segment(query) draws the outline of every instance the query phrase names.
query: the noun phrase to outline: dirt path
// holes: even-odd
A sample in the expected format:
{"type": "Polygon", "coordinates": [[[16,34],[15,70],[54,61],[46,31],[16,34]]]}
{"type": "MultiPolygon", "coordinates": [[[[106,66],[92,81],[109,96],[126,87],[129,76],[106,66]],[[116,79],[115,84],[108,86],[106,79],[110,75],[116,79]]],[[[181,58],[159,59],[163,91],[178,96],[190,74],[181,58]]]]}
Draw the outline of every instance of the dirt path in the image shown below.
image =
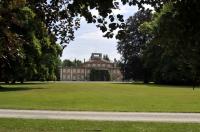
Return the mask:
{"type": "Polygon", "coordinates": [[[34,119],[52,119],[71,120],[90,120],[109,121],[128,121],[147,122],[179,122],[196,123],[200,123],[200,113],[160,113],[140,112],[91,112],[71,111],[57,111],[37,110],[16,110],[4,109],[0,109],[0,118],[15,118],[34,119]]]}

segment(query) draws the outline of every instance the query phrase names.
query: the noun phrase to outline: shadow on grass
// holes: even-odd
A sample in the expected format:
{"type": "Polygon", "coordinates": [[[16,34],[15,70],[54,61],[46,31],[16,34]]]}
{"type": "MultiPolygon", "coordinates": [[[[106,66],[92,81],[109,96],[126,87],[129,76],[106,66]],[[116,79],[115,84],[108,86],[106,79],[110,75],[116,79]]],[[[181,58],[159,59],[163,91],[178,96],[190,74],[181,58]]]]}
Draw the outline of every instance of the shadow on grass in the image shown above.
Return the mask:
{"type": "Polygon", "coordinates": [[[111,84],[139,84],[144,85],[144,83],[140,82],[115,82],[111,84]]]}
{"type": "Polygon", "coordinates": [[[7,92],[18,91],[22,91],[33,90],[44,89],[46,88],[30,88],[16,87],[13,88],[9,87],[4,87],[0,86],[0,92],[7,92]]]}
{"type": "Polygon", "coordinates": [[[116,84],[129,85],[144,85],[148,86],[157,85],[154,83],[150,83],[146,84],[142,82],[116,82],[111,84],[116,84]]]}
{"type": "Polygon", "coordinates": [[[11,83],[7,83],[9,84],[2,82],[0,82],[0,85],[4,86],[5,85],[35,85],[48,84],[50,82],[28,82],[20,83],[18,82],[13,84],[11,83]]]}
{"type": "MultiPolygon", "coordinates": [[[[168,87],[169,88],[191,88],[192,90],[193,86],[191,85],[177,84],[170,84],[172,85],[168,84],[157,84],[152,82],[147,84],[146,84],[142,82],[120,82],[118,83],[111,83],[114,84],[131,85],[137,85],[150,86],[162,87],[161,88],[163,87],[164,88],[168,87]]],[[[196,89],[200,88],[200,86],[198,85],[194,87],[196,88],[194,89],[196,89]]]]}

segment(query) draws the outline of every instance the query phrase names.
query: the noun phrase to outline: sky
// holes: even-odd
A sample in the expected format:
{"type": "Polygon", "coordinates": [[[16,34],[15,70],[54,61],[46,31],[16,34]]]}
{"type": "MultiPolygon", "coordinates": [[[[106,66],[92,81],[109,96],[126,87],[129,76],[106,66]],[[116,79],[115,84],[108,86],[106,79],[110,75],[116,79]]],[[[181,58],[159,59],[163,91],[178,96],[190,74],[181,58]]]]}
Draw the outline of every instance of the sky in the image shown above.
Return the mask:
{"type": "MultiPolygon", "coordinates": [[[[81,25],[77,32],[76,30],[75,33],[75,37],[74,41],[70,42],[66,48],[64,50],[62,55],[61,60],[68,59],[72,60],[77,59],[82,60],[82,62],[85,58],[87,61],[90,57],[92,52],[93,53],[98,53],[107,54],[111,60],[114,60],[115,57],[118,61],[119,60],[121,56],[120,55],[117,51],[116,45],[117,47],[117,41],[115,38],[109,39],[103,37],[103,34],[100,29],[97,28],[95,24],[87,24],[83,17],[81,20],[81,25]]],[[[138,10],[137,7],[121,6],[120,10],[113,10],[114,14],[120,14],[124,15],[124,19],[126,20],[129,16],[135,15],[133,14],[138,10]]],[[[95,10],[93,13],[96,14],[95,10]]]]}

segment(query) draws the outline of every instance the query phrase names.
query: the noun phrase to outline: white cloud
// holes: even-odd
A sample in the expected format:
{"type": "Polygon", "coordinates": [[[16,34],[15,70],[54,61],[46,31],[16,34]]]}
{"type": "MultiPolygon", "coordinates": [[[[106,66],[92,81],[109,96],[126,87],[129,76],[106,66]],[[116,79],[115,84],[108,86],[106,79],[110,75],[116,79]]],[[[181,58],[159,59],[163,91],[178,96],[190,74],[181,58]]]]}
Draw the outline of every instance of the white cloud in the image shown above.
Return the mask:
{"type": "MultiPolygon", "coordinates": [[[[70,43],[65,49],[61,58],[62,60],[67,59],[69,59],[74,60],[75,58],[83,61],[85,57],[86,61],[90,56],[92,52],[97,52],[105,54],[109,54],[108,55],[112,61],[114,58],[119,59],[121,55],[118,53],[116,48],[117,44],[117,40],[113,38],[114,39],[108,39],[103,37],[103,33],[98,29],[97,28],[95,24],[89,24],[86,22],[85,22],[84,18],[81,18],[81,28],[76,32],[75,33],[75,40],[70,43]]],[[[124,15],[124,19],[126,19],[137,11],[137,7],[131,7],[127,5],[128,6],[121,6],[121,9],[119,10],[115,10],[113,11],[116,16],[116,14],[120,14],[124,15]]],[[[98,12],[94,10],[92,13],[97,15],[99,13],[98,12]]]]}
{"type": "Polygon", "coordinates": [[[98,40],[102,40],[103,38],[102,39],[103,34],[101,33],[102,32],[97,29],[97,31],[95,31],[84,33],[79,36],[77,36],[77,39],[81,39],[90,40],[95,40],[93,39],[98,40]]]}
{"type": "Polygon", "coordinates": [[[86,59],[86,60],[90,58],[91,53],[96,52],[106,54],[108,54],[112,61],[115,58],[120,59],[120,55],[118,54],[116,49],[117,43],[115,39],[110,39],[104,38],[102,37],[102,33],[96,29],[96,31],[87,32],[80,35],[81,36],[76,36],[75,41],[74,41],[68,45],[68,47],[64,50],[62,60],[65,59],[70,59],[72,60],[76,58],[82,60],[86,59]]]}
{"type": "Polygon", "coordinates": [[[100,32],[98,31],[93,31],[95,32],[90,32],[82,34],[81,36],[77,36],[77,38],[82,39],[98,39],[100,35],[100,32]]]}
{"type": "Polygon", "coordinates": [[[114,14],[127,14],[128,12],[128,10],[126,6],[124,6],[119,9],[114,9],[112,10],[114,14]]]}
{"type": "Polygon", "coordinates": [[[150,5],[145,4],[145,6],[144,4],[145,9],[149,9],[154,10],[154,8],[150,5]]]}

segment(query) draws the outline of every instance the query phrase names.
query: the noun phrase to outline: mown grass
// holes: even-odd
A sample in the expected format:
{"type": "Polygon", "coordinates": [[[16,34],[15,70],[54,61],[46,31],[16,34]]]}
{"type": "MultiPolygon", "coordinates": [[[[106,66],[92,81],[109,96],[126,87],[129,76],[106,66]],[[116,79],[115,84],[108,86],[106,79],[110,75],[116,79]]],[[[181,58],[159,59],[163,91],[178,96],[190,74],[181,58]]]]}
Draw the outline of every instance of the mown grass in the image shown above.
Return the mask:
{"type": "Polygon", "coordinates": [[[193,92],[192,87],[186,86],[174,86],[156,85],[152,84],[148,85],[140,84],[123,84],[101,83],[43,83],[39,84],[27,84],[19,85],[21,84],[11,85],[1,85],[0,92],[0,108],[21,109],[39,109],[58,110],[62,110],[101,111],[122,111],[163,112],[200,112],[200,89],[196,88],[193,92]]]}
{"type": "Polygon", "coordinates": [[[132,122],[113,122],[93,121],[76,121],[56,120],[43,120],[23,119],[5,119],[1,118],[0,121],[0,131],[3,132],[55,132],[199,132],[200,130],[200,124],[196,124],[176,123],[152,123],[132,122]]]}

